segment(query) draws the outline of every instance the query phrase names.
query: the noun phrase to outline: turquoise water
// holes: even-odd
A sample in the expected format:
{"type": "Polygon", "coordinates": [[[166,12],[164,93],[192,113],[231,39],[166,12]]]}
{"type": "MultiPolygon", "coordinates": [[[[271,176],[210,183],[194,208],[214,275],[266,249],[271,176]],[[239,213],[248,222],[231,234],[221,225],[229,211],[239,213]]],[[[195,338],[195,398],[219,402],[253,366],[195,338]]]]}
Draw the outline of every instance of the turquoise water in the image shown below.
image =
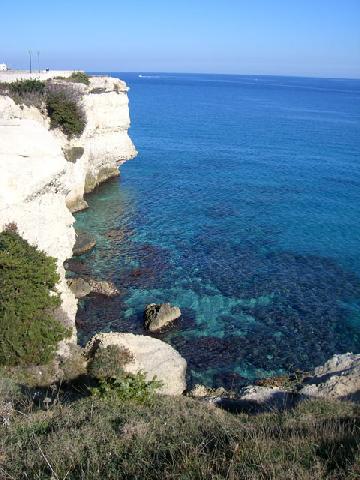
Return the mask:
{"type": "Polygon", "coordinates": [[[89,209],[76,215],[77,226],[96,235],[98,244],[94,251],[83,258],[82,269],[96,276],[113,280],[123,292],[117,299],[89,298],[82,303],[78,316],[78,324],[84,340],[96,331],[130,331],[142,334],[142,313],[146,303],[167,301],[181,306],[182,318],[158,337],[173,344],[189,361],[189,380],[205,382],[209,385],[239,386],[253,378],[316,366],[335,353],[360,350],[360,81],[273,77],[162,74],[141,78],[134,74],[120,74],[128,82],[132,123],[130,134],[139,152],[138,158],[121,166],[121,178],[110,181],[88,197],[89,209]]]}

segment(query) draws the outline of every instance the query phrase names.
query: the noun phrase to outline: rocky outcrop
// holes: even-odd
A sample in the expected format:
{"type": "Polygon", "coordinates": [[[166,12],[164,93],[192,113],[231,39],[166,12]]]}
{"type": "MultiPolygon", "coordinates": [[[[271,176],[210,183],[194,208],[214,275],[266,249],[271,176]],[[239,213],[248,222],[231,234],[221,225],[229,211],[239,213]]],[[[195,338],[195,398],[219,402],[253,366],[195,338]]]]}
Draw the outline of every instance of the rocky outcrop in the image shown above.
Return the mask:
{"type": "Polygon", "coordinates": [[[145,372],[148,380],[152,380],[154,377],[162,383],[160,393],[168,395],[181,395],[186,388],[186,361],[180,354],[169,345],[157,339],[151,337],[131,334],[129,333],[102,333],[94,336],[85,349],[92,354],[99,348],[105,348],[111,345],[115,345],[127,349],[131,354],[134,359],[123,367],[126,372],[135,374],[140,371],[145,372]]]}
{"type": "MultiPolygon", "coordinates": [[[[90,80],[90,85],[76,84],[82,95],[81,99],[87,122],[83,135],[69,141],[59,130],[49,130],[50,121],[47,116],[34,107],[18,105],[8,96],[0,96],[0,232],[7,223],[16,223],[20,234],[28,241],[56,259],[59,273],[61,278],[58,287],[61,296],[62,306],[58,313],[59,319],[74,328],[77,302],[65,279],[64,261],[72,256],[72,250],[75,242],[74,219],[71,213],[87,206],[82,196],[107,178],[119,174],[118,166],[127,159],[134,157],[136,152],[127,132],[130,124],[126,83],[109,77],[95,77],[90,80]]],[[[54,77],[56,72],[48,76],[54,77]]]]}
{"type": "Polygon", "coordinates": [[[266,378],[266,386],[252,385],[243,388],[237,393],[210,389],[202,385],[196,385],[189,395],[202,398],[203,400],[216,405],[232,412],[256,412],[270,410],[283,410],[291,408],[301,401],[312,399],[322,399],[327,400],[360,402],[360,354],[347,353],[340,355],[335,355],[323,365],[315,368],[313,374],[300,377],[298,382],[292,380],[290,375],[287,382],[285,377],[266,378]],[[280,378],[283,386],[278,386],[280,378]]]}
{"type": "Polygon", "coordinates": [[[96,242],[95,238],[86,232],[80,231],[76,231],[75,238],[75,243],[73,247],[73,255],[77,256],[86,253],[90,251],[96,246],[96,242]]]}
{"type": "Polygon", "coordinates": [[[113,297],[119,295],[119,291],[115,285],[111,282],[107,281],[96,280],[91,278],[85,278],[78,277],[76,278],[72,278],[67,280],[68,285],[74,294],[77,299],[83,298],[90,294],[101,295],[108,297],[113,297]]]}
{"type": "Polygon", "coordinates": [[[144,325],[146,329],[152,332],[155,332],[160,330],[167,325],[173,322],[173,321],[181,316],[180,308],[176,306],[172,306],[168,303],[160,304],[155,304],[153,303],[146,306],[144,313],[144,325]]]}
{"type": "Polygon", "coordinates": [[[331,399],[348,400],[360,402],[360,354],[346,353],[348,354],[335,355],[323,365],[318,367],[314,371],[314,375],[305,379],[299,394],[307,397],[311,397],[331,399]]]}

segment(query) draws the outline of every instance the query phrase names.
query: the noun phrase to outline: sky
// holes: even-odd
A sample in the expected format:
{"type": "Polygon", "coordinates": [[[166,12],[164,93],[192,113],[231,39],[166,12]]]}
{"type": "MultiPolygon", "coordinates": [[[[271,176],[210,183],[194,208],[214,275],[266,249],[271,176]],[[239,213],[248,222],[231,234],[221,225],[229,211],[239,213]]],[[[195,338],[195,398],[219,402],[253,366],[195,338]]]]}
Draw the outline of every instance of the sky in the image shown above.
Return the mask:
{"type": "Polygon", "coordinates": [[[40,52],[40,67],[54,69],[82,69],[87,71],[140,72],[175,72],[289,75],[360,78],[360,0],[114,0],[19,0],[11,2],[2,0],[0,11],[0,60],[13,68],[29,68],[29,48],[33,53],[33,62],[37,67],[37,52],[40,52]]]}

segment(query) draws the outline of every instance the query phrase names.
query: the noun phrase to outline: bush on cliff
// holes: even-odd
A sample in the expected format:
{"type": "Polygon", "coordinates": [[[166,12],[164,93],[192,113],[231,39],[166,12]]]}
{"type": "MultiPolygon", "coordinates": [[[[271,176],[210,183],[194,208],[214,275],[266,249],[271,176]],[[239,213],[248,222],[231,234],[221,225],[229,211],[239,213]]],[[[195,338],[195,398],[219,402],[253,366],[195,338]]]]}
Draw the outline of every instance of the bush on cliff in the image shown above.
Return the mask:
{"type": "Polygon", "coordinates": [[[28,79],[26,80],[18,80],[14,82],[9,84],[10,92],[19,96],[20,97],[25,97],[30,94],[38,94],[43,95],[45,92],[45,83],[41,81],[34,79],[28,79]]]}
{"type": "Polygon", "coordinates": [[[75,92],[73,92],[69,89],[59,88],[61,89],[53,89],[48,91],[46,106],[48,115],[50,119],[50,128],[60,128],[67,137],[82,135],[86,124],[84,113],[81,108],[78,100],[75,96],[75,92]]]}
{"type": "Polygon", "coordinates": [[[29,106],[34,106],[40,108],[44,100],[46,93],[46,86],[44,82],[34,79],[29,79],[25,80],[18,80],[14,82],[10,83],[0,83],[0,94],[5,95],[9,95],[13,99],[16,104],[23,104],[29,106]]]}
{"type": "MultiPolygon", "coordinates": [[[[69,138],[83,133],[86,123],[86,118],[83,110],[81,106],[81,100],[82,92],[76,86],[69,83],[54,83],[50,80],[44,82],[32,79],[27,80],[21,80],[11,83],[0,83],[0,95],[6,95],[11,97],[16,104],[37,107],[43,114],[47,113],[50,118],[50,128],[60,128],[69,138]]],[[[80,72],[74,72],[75,77],[72,80],[63,78],[64,82],[81,83],[85,83],[86,79],[82,75],[88,79],[87,75],[80,72]]]]}
{"type": "Polygon", "coordinates": [[[122,375],[124,371],[123,368],[129,362],[133,361],[134,357],[130,351],[125,347],[113,345],[110,345],[105,348],[99,348],[88,362],[88,372],[91,377],[100,380],[115,379],[122,375]]]}
{"type": "Polygon", "coordinates": [[[73,72],[69,78],[69,80],[75,83],[82,83],[86,85],[88,85],[90,84],[90,80],[88,75],[84,72],[78,71],[77,72],[73,72]]]}
{"type": "Polygon", "coordinates": [[[85,72],[79,71],[77,71],[72,73],[69,77],[59,76],[55,77],[55,79],[74,83],[82,83],[88,86],[90,83],[90,78],[85,72]]]}
{"type": "Polygon", "coordinates": [[[69,333],[53,316],[54,309],[60,305],[59,295],[54,292],[54,288],[59,279],[55,259],[47,256],[18,235],[14,226],[13,226],[0,233],[0,365],[18,365],[43,364],[49,362],[54,356],[58,342],[69,333]]]}
{"type": "Polygon", "coordinates": [[[90,388],[91,394],[100,398],[125,400],[132,400],[138,403],[150,403],[155,397],[155,393],[163,384],[154,378],[150,381],[146,379],[146,375],[142,372],[135,374],[126,373],[123,367],[128,363],[134,360],[134,356],[127,348],[114,345],[110,345],[105,348],[99,348],[91,359],[88,364],[88,373],[90,377],[97,380],[97,385],[90,388]]]}

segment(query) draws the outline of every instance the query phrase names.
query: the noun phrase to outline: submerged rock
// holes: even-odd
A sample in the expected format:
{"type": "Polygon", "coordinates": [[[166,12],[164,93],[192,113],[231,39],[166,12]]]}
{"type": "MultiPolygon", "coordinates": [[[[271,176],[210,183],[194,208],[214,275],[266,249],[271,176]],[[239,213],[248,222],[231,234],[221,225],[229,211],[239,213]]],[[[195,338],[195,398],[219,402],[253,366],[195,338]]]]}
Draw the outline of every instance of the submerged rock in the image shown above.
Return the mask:
{"type": "Polygon", "coordinates": [[[96,246],[96,242],[95,238],[88,233],[83,231],[77,231],[76,234],[76,239],[75,244],[73,248],[73,255],[77,255],[75,256],[81,255],[90,251],[96,246]]]}
{"type": "Polygon", "coordinates": [[[166,395],[181,395],[186,388],[186,361],[176,350],[166,343],[148,336],[136,335],[128,333],[101,333],[94,336],[86,346],[87,352],[92,355],[100,348],[105,348],[111,345],[119,346],[128,350],[134,359],[123,367],[126,372],[135,374],[140,371],[145,372],[147,379],[152,381],[153,377],[163,383],[159,392],[166,395]]]}
{"type": "Polygon", "coordinates": [[[88,281],[89,284],[91,289],[91,293],[93,293],[99,295],[103,295],[109,297],[111,297],[116,296],[120,294],[120,292],[115,285],[111,282],[102,280],[103,281],[95,280],[90,278],[88,281]]]}
{"type": "Polygon", "coordinates": [[[106,237],[113,240],[118,241],[126,241],[131,235],[133,233],[131,229],[125,228],[121,228],[117,229],[110,229],[110,230],[106,232],[106,237]]]}
{"type": "Polygon", "coordinates": [[[335,355],[323,365],[315,368],[314,375],[304,380],[304,386],[299,392],[306,397],[317,397],[329,399],[349,400],[360,402],[360,354],[345,353],[347,354],[335,355]]]}
{"type": "Polygon", "coordinates": [[[159,330],[181,316],[181,312],[179,307],[170,305],[169,303],[159,304],[155,304],[153,303],[146,306],[144,313],[144,327],[150,331],[154,332],[159,330]]]}
{"type": "Polygon", "coordinates": [[[102,280],[102,281],[89,278],[83,278],[79,277],[77,278],[68,279],[67,282],[69,287],[74,294],[76,298],[80,299],[90,294],[101,295],[108,297],[118,296],[120,292],[115,285],[111,282],[102,280]]]}

